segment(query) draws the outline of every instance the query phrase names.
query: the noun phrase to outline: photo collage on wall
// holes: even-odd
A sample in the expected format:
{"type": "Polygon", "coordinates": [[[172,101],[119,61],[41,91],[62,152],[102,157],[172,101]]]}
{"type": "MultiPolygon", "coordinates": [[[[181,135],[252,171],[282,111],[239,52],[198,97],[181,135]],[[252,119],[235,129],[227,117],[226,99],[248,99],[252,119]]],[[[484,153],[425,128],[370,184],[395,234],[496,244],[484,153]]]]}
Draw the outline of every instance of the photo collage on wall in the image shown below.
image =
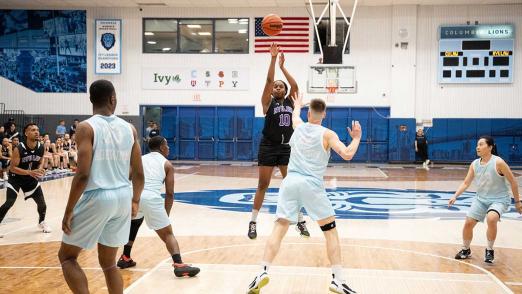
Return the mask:
{"type": "Polygon", "coordinates": [[[86,12],[82,10],[0,10],[0,72],[1,76],[36,92],[67,93],[86,93],[86,75],[87,67],[86,60],[87,50],[86,27],[86,12]]]}

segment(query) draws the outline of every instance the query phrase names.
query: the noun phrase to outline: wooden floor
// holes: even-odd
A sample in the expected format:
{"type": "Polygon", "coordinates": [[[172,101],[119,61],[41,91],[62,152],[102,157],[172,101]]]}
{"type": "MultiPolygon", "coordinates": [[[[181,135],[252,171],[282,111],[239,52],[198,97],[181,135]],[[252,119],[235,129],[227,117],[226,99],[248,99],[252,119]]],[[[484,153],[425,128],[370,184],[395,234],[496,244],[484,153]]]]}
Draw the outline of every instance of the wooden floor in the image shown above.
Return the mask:
{"type": "MultiPolygon", "coordinates": [[[[477,225],[472,248],[473,258],[464,262],[452,259],[460,246],[460,235],[464,212],[447,211],[440,205],[458,186],[466,174],[466,167],[436,167],[428,171],[410,166],[387,165],[378,167],[361,165],[342,165],[328,168],[325,181],[333,204],[344,201],[336,210],[338,227],[341,238],[344,271],[350,285],[360,293],[522,293],[522,219],[511,212],[500,224],[494,265],[484,264],[485,225],[477,225]],[[371,214],[372,210],[382,210],[383,205],[391,205],[391,209],[371,214]],[[364,199],[357,195],[372,194],[364,199]]],[[[185,261],[203,269],[198,277],[190,279],[176,279],[172,272],[170,257],[161,241],[144,225],[141,229],[131,256],[138,262],[137,267],[122,272],[127,293],[244,293],[249,282],[258,271],[266,238],[269,234],[273,223],[273,196],[282,178],[276,173],[267,196],[267,206],[258,218],[258,240],[249,240],[246,236],[252,192],[257,184],[257,167],[236,165],[181,165],[177,164],[176,201],[171,218],[185,261]]],[[[55,230],[50,235],[36,232],[36,206],[31,200],[26,202],[20,197],[0,229],[0,281],[0,293],[69,293],[56,255],[61,237],[59,227],[71,181],[70,177],[42,183],[48,206],[47,220],[55,230]]],[[[328,293],[330,271],[320,229],[308,220],[308,225],[313,238],[303,239],[294,230],[290,230],[270,271],[270,282],[262,293],[328,293]]],[[[96,249],[82,252],[79,262],[86,271],[92,293],[107,293],[102,271],[97,263],[96,249]]],[[[0,202],[5,201],[5,188],[0,193],[0,202]]]]}

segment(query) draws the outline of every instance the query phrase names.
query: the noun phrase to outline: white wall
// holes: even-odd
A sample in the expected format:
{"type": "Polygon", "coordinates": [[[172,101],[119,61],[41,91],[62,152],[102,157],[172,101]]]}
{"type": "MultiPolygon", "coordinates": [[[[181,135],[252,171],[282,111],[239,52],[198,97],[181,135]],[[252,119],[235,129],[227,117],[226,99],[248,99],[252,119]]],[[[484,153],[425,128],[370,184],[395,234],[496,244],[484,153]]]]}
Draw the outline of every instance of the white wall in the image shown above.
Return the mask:
{"type": "MultiPolygon", "coordinates": [[[[393,117],[414,117],[419,120],[437,117],[522,117],[522,108],[518,100],[522,89],[520,70],[522,66],[522,36],[522,5],[492,6],[409,6],[359,7],[356,13],[351,38],[351,54],[344,56],[344,64],[355,65],[359,91],[355,94],[340,95],[329,105],[346,106],[391,106],[393,117]],[[514,83],[507,85],[456,85],[440,87],[436,79],[438,48],[437,29],[440,24],[462,24],[467,20],[478,20],[482,23],[514,23],[517,30],[514,83]],[[402,38],[398,35],[401,28],[408,29],[408,37],[402,38]],[[394,46],[407,40],[409,47],[405,50],[394,46]],[[502,99],[503,103],[492,103],[492,98],[502,99]]],[[[142,17],[257,17],[274,12],[274,8],[240,8],[234,9],[148,8],[141,12],[133,8],[89,8],[87,12],[88,37],[87,78],[88,84],[99,78],[109,79],[115,84],[119,101],[118,114],[138,115],[140,104],[256,105],[256,115],[261,116],[259,99],[263,87],[269,60],[269,54],[220,55],[160,54],[142,54],[142,17]],[[146,67],[187,67],[224,66],[250,67],[250,91],[214,91],[142,90],[141,85],[141,68],[146,67]],[[98,18],[119,18],[123,20],[123,62],[121,75],[99,76],[94,75],[93,47],[94,21],[98,18]],[[197,93],[201,95],[201,102],[194,102],[192,96],[197,93]]],[[[91,112],[88,94],[54,94],[36,93],[0,77],[0,99],[11,109],[24,109],[26,113],[67,114],[87,114],[91,112]]],[[[287,68],[295,77],[301,89],[305,91],[309,65],[316,63],[319,56],[311,54],[287,54],[287,68]]],[[[283,16],[307,16],[305,8],[278,8],[277,13],[283,16]]],[[[250,52],[253,52],[253,25],[251,22],[250,35],[250,52]]],[[[326,95],[305,93],[307,97],[322,97],[326,95]]]]}
{"type": "Polygon", "coordinates": [[[415,116],[418,120],[426,118],[474,118],[479,117],[522,118],[522,5],[518,5],[462,6],[420,6],[418,10],[416,96],[415,116]],[[473,25],[476,20],[481,24],[498,23],[510,23],[515,26],[516,38],[515,42],[513,83],[492,85],[484,84],[457,84],[451,85],[447,84],[441,85],[437,83],[437,62],[438,54],[437,31],[440,24],[465,24],[469,20],[473,25]]]}

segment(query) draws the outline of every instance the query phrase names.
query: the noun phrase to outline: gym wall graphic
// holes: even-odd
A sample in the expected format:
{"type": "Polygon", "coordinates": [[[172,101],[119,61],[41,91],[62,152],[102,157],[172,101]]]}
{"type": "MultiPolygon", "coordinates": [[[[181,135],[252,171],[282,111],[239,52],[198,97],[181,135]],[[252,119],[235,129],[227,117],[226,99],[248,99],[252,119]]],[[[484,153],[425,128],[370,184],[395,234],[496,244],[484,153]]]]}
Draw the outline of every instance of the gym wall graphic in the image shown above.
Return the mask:
{"type": "Polygon", "coordinates": [[[87,50],[86,29],[86,11],[82,10],[0,10],[0,75],[5,78],[24,86],[36,92],[67,93],[86,93],[86,72],[87,68],[86,61],[87,50]]]}

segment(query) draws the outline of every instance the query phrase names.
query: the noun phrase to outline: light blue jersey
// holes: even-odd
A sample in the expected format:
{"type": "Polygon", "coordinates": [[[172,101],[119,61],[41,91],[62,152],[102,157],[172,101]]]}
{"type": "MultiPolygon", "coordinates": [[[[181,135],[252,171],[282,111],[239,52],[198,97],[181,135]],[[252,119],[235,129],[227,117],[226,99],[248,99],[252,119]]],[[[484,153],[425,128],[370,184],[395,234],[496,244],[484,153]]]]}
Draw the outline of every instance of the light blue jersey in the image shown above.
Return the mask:
{"type": "Polygon", "coordinates": [[[330,149],[324,150],[323,137],[327,129],[320,125],[308,123],[303,123],[296,128],[289,142],[291,149],[291,153],[288,168],[288,173],[295,173],[315,178],[321,182],[323,181],[323,176],[326,170],[330,156],[330,149]]]}
{"type": "Polygon", "coordinates": [[[280,187],[276,213],[277,218],[285,219],[293,223],[297,222],[298,218],[298,212],[304,207],[308,215],[315,221],[323,220],[327,218],[335,215],[335,213],[325,191],[323,177],[327,167],[330,156],[330,149],[324,150],[323,137],[327,129],[320,125],[305,123],[296,127],[289,142],[291,146],[291,153],[288,168],[288,174],[283,180],[280,187]]]}
{"type": "Polygon", "coordinates": [[[94,132],[93,147],[93,155],[90,174],[87,186],[85,190],[86,192],[99,189],[115,189],[130,185],[129,174],[131,153],[134,140],[131,126],[124,120],[114,115],[109,116],[95,115],[85,121],[90,124],[94,132]]]}
{"type": "Polygon", "coordinates": [[[477,159],[472,163],[475,175],[474,180],[477,185],[477,198],[481,200],[492,200],[510,202],[510,196],[507,181],[504,176],[500,176],[497,171],[496,166],[497,160],[501,160],[499,156],[492,155],[491,159],[484,165],[480,164],[481,158],[477,159]]]}
{"type": "Polygon", "coordinates": [[[167,160],[163,155],[158,152],[152,152],[143,156],[142,157],[142,161],[145,179],[144,190],[156,193],[159,196],[165,180],[166,175],[165,170],[165,163],[167,160]]]}

